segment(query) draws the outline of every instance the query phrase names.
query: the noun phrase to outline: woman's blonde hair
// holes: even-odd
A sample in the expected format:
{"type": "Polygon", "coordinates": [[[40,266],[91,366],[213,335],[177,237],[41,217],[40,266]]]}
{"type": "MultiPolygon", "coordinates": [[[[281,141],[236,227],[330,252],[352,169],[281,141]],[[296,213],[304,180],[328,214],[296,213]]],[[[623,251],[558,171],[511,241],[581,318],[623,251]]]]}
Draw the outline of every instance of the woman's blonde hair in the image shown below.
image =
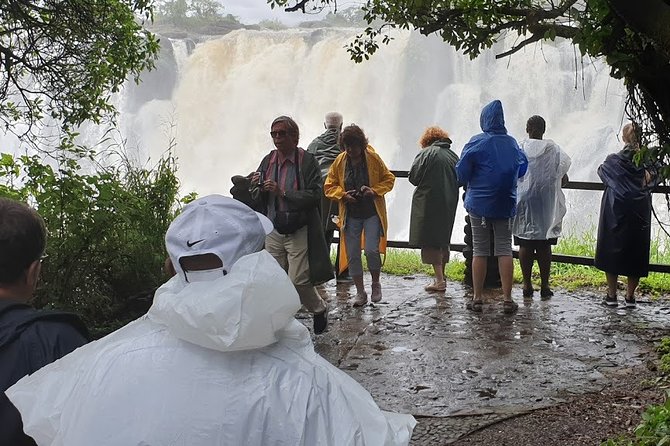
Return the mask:
{"type": "Polygon", "coordinates": [[[640,144],[641,135],[640,129],[638,125],[634,123],[629,123],[624,126],[622,133],[622,138],[625,143],[631,146],[635,149],[638,149],[640,144]]]}
{"type": "Polygon", "coordinates": [[[431,145],[436,141],[449,138],[449,134],[438,126],[429,126],[424,132],[419,141],[419,144],[422,149],[431,145]]]}

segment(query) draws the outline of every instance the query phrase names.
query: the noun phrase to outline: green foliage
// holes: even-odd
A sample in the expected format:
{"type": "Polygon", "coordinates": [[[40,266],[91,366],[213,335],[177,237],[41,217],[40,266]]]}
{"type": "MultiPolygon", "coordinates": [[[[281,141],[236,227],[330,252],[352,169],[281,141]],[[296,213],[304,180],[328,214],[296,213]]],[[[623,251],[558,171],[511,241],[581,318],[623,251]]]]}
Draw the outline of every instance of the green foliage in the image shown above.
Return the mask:
{"type": "Polygon", "coordinates": [[[45,118],[57,120],[66,131],[88,120],[99,122],[104,116],[113,116],[115,109],[109,99],[131,75],[137,82],[142,71],[153,68],[159,46],[156,36],[143,29],[143,24],[152,17],[151,0],[98,0],[94,1],[63,0],[43,2],[10,1],[0,4],[0,81],[0,123],[8,130],[21,135],[30,134],[34,125],[45,118]]]}
{"type": "Polygon", "coordinates": [[[96,167],[95,161],[96,153],[84,151],[81,157],[62,156],[51,165],[37,156],[23,156],[17,157],[7,154],[0,155],[0,195],[23,200],[34,206],[45,220],[48,229],[47,258],[43,264],[41,285],[37,292],[35,304],[39,307],[47,306],[69,310],[81,315],[94,332],[101,333],[113,329],[134,316],[132,307],[142,300],[149,302],[155,288],[164,281],[162,268],[166,255],[164,247],[164,235],[178,205],[177,197],[178,185],[174,158],[167,156],[150,169],[136,168],[126,161],[115,167],[96,167]],[[91,169],[94,173],[83,173],[91,169]]]}
{"type": "Polygon", "coordinates": [[[670,338],[666,337],[664,337],[656,347],[656,351],[661,355],[669,354],[670,352],[670,338]]]}
{"type": "Polygon", "coordinates": [[[431,267],[422,263],[418,251],[409,249],[400,249],[388,248],[383,268],[383,271],[390,274],[403,276],[407,275],[418,274],[416,273],[427,274],[432,273],[432,267],[431,267]]]}
{"type": "Polygon", "coordinates": [[[242,27],[241,23],[232,15],[223,13],[223,6],[215,0],[162,0],[157,3],[155,20],[157,25],[164,23],[169,23],[185,30],[202,30],[212,27],[232,28],[242,27]]]}
{"type": "Polygon", "coordinates": [[[664,404],[654,405],[647,408],[643,414],[641,423],[636,427],[633,438],[628,438],[621,436],[615,439],[610,439],[600,445],[603,446],[661,446],[670,444],[670,392],[667,392],[664,404]]]}

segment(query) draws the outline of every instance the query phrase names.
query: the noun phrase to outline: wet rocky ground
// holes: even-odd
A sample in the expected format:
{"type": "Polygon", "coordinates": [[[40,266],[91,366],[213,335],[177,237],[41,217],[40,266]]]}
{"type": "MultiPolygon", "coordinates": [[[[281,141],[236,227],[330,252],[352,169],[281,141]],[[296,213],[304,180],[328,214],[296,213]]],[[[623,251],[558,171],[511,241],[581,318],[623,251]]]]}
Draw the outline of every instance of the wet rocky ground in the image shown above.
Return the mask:
{"type": "MultiPolygon", "coordinates": [[[[430,279],[426,277],[400,277],[383,275],[384,301],[357,309],[350,306],[355,292],[354,285],[329,283],[319,288],[330,304],[330,325],[327,332],[314,338],[317,352],[346,372],[368,389],[382,409],[413,414],[419,420],[412,441],[412,445],[433,445],[450,444],[484,427],[522,414],[555,407],[580,395],[594,395],[611,386],[614,377],[630,368],[641,367],[651,355],[652,340],[670,334],[668,327],[670,308],[666,301],[654,302],[642,300],[636,310],[600,306],[601,292],[563,292],[557,289],[552,299],[543,302],[536,291],[534,299],[522,299],[520,287],[515,287],[513,297],[519,304],[519,311],[512,315],[503,314],[499,290],[487,290],[483,313],[473,313],[464,307],[470,289],[459,283],[449,283],[445,293],[428,293],[422,289],[430,279]]],[[[302,320],[309,326],[311,317],[302,320]]]]}

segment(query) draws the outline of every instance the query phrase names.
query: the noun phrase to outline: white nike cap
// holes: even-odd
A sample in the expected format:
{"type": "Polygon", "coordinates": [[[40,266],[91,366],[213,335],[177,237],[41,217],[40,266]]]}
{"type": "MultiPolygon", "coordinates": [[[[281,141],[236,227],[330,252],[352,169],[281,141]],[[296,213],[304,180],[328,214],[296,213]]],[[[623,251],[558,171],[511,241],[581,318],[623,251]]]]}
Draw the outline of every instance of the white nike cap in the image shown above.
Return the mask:
{"type": "Polygon", "coordinates": [[[265,242],[265,236],[273,230],[273,224],[268,218],[235,199],[219,195],[210,195],[195,200],[184,207],[183,211],[170,224],[165,236],[166,248],[176,273],[186,279],[180,260],[185,257],[207,254],[214,254],[222,261],[224,272],[229,271],[233,264],[241,257],[261,250],[265,242]]]}

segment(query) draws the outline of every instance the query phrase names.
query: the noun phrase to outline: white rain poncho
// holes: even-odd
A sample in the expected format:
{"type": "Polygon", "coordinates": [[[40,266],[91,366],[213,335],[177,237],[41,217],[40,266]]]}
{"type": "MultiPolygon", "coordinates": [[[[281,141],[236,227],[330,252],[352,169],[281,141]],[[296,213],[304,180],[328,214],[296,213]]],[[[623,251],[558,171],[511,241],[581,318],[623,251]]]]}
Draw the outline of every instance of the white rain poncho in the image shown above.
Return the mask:
{"type": "Polygon", "coordinates": [[[571,163],[570,157],[555,143],[548,139],[539,140],[535,139],[527,139],[520,144],[528,159],[528,169],[525,175],[518,180],[517,193],[517,207],[513,225],[513,234],[519,238],[534,240],[543,240],[560,237],[562,228],[562,220],[566,212],[565,197],[561,188],[561,180],[568,171],[571,163]]]}
{"type": "Polygon", "coordinates": [[[309,333],[293,316],[300,306],[297,294],[286,274],[265,250],[244,257],[234,264],[229,274],[213,281],[186,284],[177,275],[159,288],[148,314],[104,338],[80,348],[73,353],[21,380],[7,391],[8,396],[21,412],[25,431],[41,445],[66,446],[113,446],[325,445],[408,445],[415,422],[413,416],[382,412],[364,388],[314,352],[309,333]]]}

